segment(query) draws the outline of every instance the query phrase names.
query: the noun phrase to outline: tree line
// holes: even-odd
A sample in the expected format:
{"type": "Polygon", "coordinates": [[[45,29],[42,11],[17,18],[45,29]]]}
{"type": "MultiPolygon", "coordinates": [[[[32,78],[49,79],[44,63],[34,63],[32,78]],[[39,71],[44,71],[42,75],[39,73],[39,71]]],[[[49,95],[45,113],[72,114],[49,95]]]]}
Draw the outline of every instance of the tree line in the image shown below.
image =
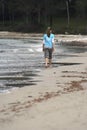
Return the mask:
{"type": "Polygon", "coordinates": [[[36,27],[40,28],[44,27],[48,25],[53,26],[54,20],[55,19],[66,18],[67,20],[67,26],[69,26],[71,17],[72,18],[81,18],[86,19],[87,17],[87,0],[0,0],[0,26],[4,27],[9,25],[18,25],[19,22],[19,26],[22,25],[21,27],[24,27],[28,25],[28,26],[33,28],[36,27]]]}

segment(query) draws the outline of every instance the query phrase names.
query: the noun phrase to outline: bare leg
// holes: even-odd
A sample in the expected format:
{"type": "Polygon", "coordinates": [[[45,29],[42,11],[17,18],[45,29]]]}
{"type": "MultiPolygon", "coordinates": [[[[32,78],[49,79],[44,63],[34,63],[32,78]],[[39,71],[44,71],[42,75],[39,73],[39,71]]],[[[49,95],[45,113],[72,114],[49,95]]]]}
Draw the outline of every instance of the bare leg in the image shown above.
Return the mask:
{"type": "Polygon", "coordinates": [[[53,65],[52,64],[52,59],[49,59],[49,66],[53,65]]]}
{"type": "Polygon", "coordinates": [[[45,58],[45,67],[48,67],[49,59],[47,58],[45,58]]]}

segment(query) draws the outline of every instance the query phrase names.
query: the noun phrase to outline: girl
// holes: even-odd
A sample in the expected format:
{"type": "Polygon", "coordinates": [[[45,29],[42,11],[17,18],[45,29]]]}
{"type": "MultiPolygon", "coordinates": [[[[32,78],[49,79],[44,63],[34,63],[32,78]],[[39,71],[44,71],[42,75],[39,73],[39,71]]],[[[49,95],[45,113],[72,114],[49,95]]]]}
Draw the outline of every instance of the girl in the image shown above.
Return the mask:
{"type": "Polygon", "coordinates": [[[52,29],[49,27],[48,26],[46,33],[45,35],[44,33],[43,40],[43,48],[45,60],[45,66],[46,68],[50,66],[52,63],[52,54],[54,50],[54,34],[52,33],[52,29]]]}

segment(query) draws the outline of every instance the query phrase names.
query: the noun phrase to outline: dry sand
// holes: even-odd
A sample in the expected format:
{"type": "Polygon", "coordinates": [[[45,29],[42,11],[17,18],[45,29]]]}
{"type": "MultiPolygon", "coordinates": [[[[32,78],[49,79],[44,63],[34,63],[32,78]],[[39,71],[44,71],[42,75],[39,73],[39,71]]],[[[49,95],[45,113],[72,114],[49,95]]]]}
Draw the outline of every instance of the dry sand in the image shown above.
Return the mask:
{"type": "MultiPolygon", "coordinates": [[[[66,66],[60,66],[56,68],[53,67],[45,69],[45,68],[41,71],[37,77],[35,77],[35,80],[39,80],[40,81],[36,84],[38,85],[31,86],[27,86],[23,88],[19,88],[10,92],[11,93],[4,94],[0,94],[0,130],[87,130],[87,52],[85,53],[81,53],[74,57],[75,56],[63,59],[58,59],[58,63],[80,63],[82,64],[78,64],[66,66]]],[[[66,38],[67,37],[63,36],[58,40],[63,40],[62,37],[65,37],[67,41],[69,40],[70,36],[66,38]]],[[[78,36],[71,36],[73,41],[73,37],[76,37],[78,40],[78,36]]],[[[85,39],[83,39],[86,45],[86,39],[84,40],[85,39]]]]}

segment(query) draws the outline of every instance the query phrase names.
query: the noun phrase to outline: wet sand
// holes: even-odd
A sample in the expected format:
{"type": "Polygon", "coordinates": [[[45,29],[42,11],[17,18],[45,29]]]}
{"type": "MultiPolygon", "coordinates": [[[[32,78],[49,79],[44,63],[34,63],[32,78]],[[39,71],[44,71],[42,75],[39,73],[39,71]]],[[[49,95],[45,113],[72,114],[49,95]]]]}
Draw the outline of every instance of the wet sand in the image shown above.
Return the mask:
{"type": "MultiPolygon", "coordinates": [[[[39,81],[36,85],[23,87],[24,88],[19,88],[15,90],[13,90],[9,93],[0,94],[0,130],[52,130],[86,130],[87,128],[87,52],[83,53],[77,53],[76,57],[73,53],[73,57],[68,57],[63,59],[58,59],[57,64],[63,63],[63,65],[58,67],[45,68],[39,72],[37,77],[35,77],[35,80],[39,81]]],[[[63,41],[65,42],[66,40],[68,41],[72,39],[72,41],[78,39],[78,37],[74,36],[73,35],[71,39],[70,36],[63,36],[59,38],[56,34],[56,40],[63,41]],[[66,37],[66,39],[62,39],[62,37],[66,37]]],[[[83,42],[84,40],[86,45],[86,39],[82,38],[83,42]]]]}

